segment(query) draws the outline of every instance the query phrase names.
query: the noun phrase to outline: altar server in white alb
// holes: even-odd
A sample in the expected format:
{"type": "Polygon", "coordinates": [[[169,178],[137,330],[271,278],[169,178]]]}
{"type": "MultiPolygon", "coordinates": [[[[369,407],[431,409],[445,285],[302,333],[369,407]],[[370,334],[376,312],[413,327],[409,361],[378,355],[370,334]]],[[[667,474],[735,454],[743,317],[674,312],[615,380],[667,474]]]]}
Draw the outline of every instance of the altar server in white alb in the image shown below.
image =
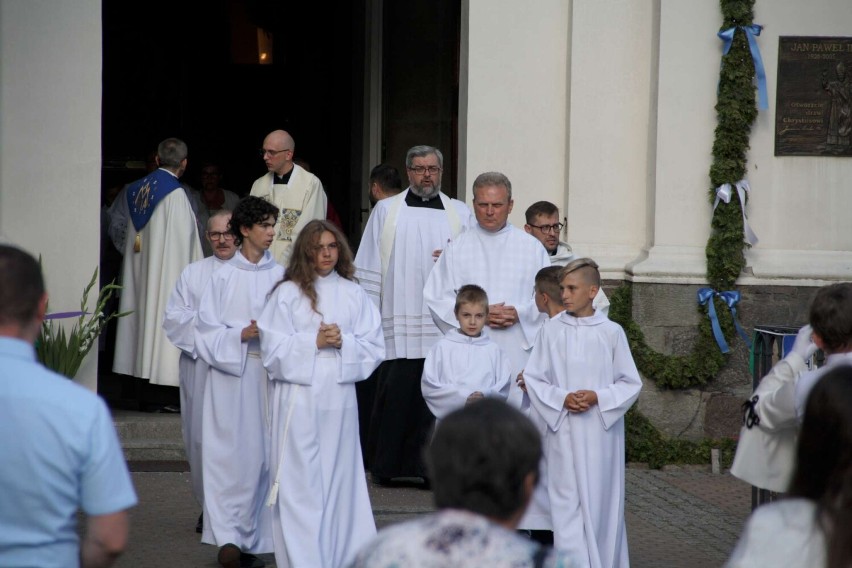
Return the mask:
{"type": "Polygon", "coordinates": [[[294,245],[285,279],[276,287],[258,323],[260,329],[262,358],[272,384],[272,445],[271,460],[274,479],[268,502],[273,512],[276,565],[280,567],[342,567],[376,534],[360,449],[355,382],[366,379],[386,356],[378,309],[354,280],[353,256],[343,235],[334,225],[321,219],[308,222],[294,245]]]}
{"type": "Polygon", "coordinates": [[[624,476],[625,460],[624,415],[639,396],[641,381],[622,328],[593,309],[592,303],[601,283],[597,263],[585,257],[571,262],[563,269],[560,283],[565,311],[547,323],[534,347],[524,372],[524,379],[534,413],[546,426],[544,437],[544,461],[547,471],[545,476],[554,532],[554,544],[592,568],[629,566],[624,513],[624,476]]]}
{"type": "Polygon", "coordinates": [[[424,284],[442,250],[472,223],[472,215],[465,204],[441,192],[443,156],[436,147],[421,145],[409,149],[405,158],[409,185],[402,193],[379,201],[369,218],[355,261],[356,274],[360,284],[380,309],[388,358],[379,371],[367,454],[373,481],[385,481],[397,477],[427,477],[422,458],[422,450],[427,441],[433,418],[422,398],[420,382],[426,355],[442,334],[433,321],[423,297],[424,284]]]}
{"type": "MultiPolygon", "coordinates": [[[[424,290],[424,297],[435,322],[445,333],[454,326],[455,291],[465,284],[477,284],[485,290],[490,300],[488,325],[491,336],[508,357],[514,377],[524,368],[532,344],[544,319],[536,307],[533,293],[535,276],[540,269],[550,265],[549,257],[539,241],[508,223],[508,218],[513,206],[511,182],[503,173],[489,172],[478,175],[473,185],[473,205],[477,223],[474,227],[460,235],[446,247],[428,278],[424,290]]],[[[523,394],[517,386],[512,386],[508,400],[513,405],[523,408],[523,394]]]]}
{"type": "Polygon", "coordinates": [[[488,297],[481,287],[474,285],[465,285],[458,291],[455,310],[459,328],[450,330],[427,354],[421,385],[424,398],[438,422],[452,412],[486,397],[494,397],[505,400],[508,395],[512,377],[507,358],[499,347],[491,340],[485,325],[488,314],[488,297]]]}
{"type": "Polygon", "coordinates": [[[203,507],[203,492],[201,454],[201,436],[204,389],[208,367],[198,356],[195,345],[195,330],[201,297],[213,273],[226,264],[234,255],[236,251],[234,236],[230,231],[228,225],[231,215],[231,211],[223,210],[208,217],[205,236],[213,252],[212,256],[191,264],[184,269],[168,301],[164,315],[163,327],[168,338],[181,352],[179,367],[182,434],[190,469],[193,493],[199,505],[203,507]]]}
{"type": "Polygon", "coordinates": [[[301,230],[312,219],[325,219],[327,214],[327,197],[319,178],[293,162],[295,146],[293,138],[285,130],[275,130],[265,137],[260,154],[269,172],[257,179],[251,187],[250,195],[260,197],[276,205],[280,210],[270,251],[274,259],[283,266],[286,266],[291,247],[301,230]]]}
{"type": "Polygon", "coordinates": [[[227,567],[238,567],[247,554],[272,552],[272,517],[264,502],[269,486],[269,448],[268,381],[260,356],[259,330],[256,322],[273,287],[283,277],[284,269],[274,261],[268,249],[274,237],[277,208],[265,200],[250,196],[241,200],[232,213],[230,228],[240,249],[228,264],[214,273],[202,297],[198,318],[196,346],[199,357],[209,365],[202,414],[202,470],[204,489],[204,526],[202,542],[219,546],[219,563],[227,567]]]}
{"type": "Polygon", "coordinates": [[[180,350],[170,343],[162,327],[162,316],[171,293],[183,269],[192,262],[202,259],[203,255],[194,213],[188,197],[179,180],[187,166],[187,145],[174,137],[160,143],[157,152],[158,169],[128,186],[126,194],[130,216],[127,230],[122,271],[121,312],[131,312],[128,316],[118,319],[113,372],[150,380],[151,384],[178,387],[180,350]]]}

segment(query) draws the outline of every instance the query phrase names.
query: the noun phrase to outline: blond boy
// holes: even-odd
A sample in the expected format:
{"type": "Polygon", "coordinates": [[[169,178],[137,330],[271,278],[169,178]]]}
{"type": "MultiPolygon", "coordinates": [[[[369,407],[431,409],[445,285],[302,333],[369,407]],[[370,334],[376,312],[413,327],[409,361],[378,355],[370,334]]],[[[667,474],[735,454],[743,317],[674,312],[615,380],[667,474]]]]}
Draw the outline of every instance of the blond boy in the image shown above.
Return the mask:
{"type": "Polygon", "coordinates": [[[597,263],[584,257],[564,266],[560,276],[561,297],[565,311],[554,318],[544,327],[524,371],[524,378],[534,414],[545,423],[544,448],[545,475],[555,546],[587,560],[591,567],[628,565],[627,541],[624,520],[624,415],[638,397],[641,381],[622,328],[594,310],[592,302],[601,286],[597,263]]]}
{"type": "Polygon", "coordinates": [[[459,325],[457,329],[451,329],[429,352],[426,357],[421,383],[422,394],[429,408],[439,421],[450,413],[464,406],[487,396],[497,397],[505,400],[508,395],[511,377],[508,359],[497,344],[493,342],[484,326],[488,320],[488,297],[481,287],[469,283],[458,290],[454,312],[459,325]]]}

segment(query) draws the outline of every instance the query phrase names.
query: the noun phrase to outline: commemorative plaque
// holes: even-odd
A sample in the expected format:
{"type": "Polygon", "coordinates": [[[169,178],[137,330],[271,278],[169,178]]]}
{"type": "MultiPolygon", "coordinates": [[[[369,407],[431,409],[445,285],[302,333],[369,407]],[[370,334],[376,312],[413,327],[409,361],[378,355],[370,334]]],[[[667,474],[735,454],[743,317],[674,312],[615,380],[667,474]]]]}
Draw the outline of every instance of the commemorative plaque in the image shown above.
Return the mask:
{"type": "Polygon", "coordinates": [[[842,37],[783,37],[779,38],[778,72],[776,106],[775,156],[852,156],[852,38],[842,37]]]}

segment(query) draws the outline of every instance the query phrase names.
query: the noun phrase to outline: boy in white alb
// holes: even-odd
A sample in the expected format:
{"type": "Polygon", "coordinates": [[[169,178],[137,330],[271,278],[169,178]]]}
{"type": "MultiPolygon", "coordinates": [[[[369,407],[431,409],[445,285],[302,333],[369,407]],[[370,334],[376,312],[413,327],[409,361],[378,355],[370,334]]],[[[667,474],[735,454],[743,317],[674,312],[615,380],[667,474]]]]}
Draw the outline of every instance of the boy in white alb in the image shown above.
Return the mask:
{"type": "Polygon", "coordinates": [[[524,370],[524,379],[534,415],[546,424],[543,440],[546,484],[556,548],[569,552],[592,568],[629,566],[624,516],[624,471],[625,449],[623,416],[637,398],[642,385],[623,330],[593,308],[592,302],[600,286],[600,277],[597,265],[592,259],[585,258],[573,261],[562,269],[560,282],[564,311],[545,325],[524,370]]]}
{"type": "Polygon", "coordinates": [[[218,561],[225,568],[234,568],[261,563],[253,555],[273,552],[272,515],[264,500],[269,488],[270,423],[268,409],[268,378],[260,357],[260,334],[257,322],[272,289],[284,274],[284,268],[276,263],[268,249],[274,238],[278,208],[261,198],[249,196],[242,199],[234,209],[229,225],[239,249],[229,262],[212,275],[201,298],[195,334],[195,345],[199,358],[208,365],[202,410],[201,455],[204,500],[202,542],[219,546],[218,561]]]}
{"type": "Polygon", "coordinates": [[[438,422],[450,413],[486,396],[507,399],[512,376],[507,358],[498,345],[492,341],[484,327],[488,317],[488,297],[480,286],[469,284],[461,287],[457,294],[454,312],[459,324],[458,329],[452,329],[430,349],[426,357],[421,382],[421,388],[424,399],[438,422]]]}
{"type": "MultiPolygon", "coordinates": [[[[546,473],[546,467],[544,463],[540,466],[540,481],[533,492],[533,496],[523,518],[517,528],[522,532],[526,532],[531,539],[547,546],[553,546],[554,542],[549,502],[547,492],[546,473]]],[[[535,280],[534,299],[538,311],[547,317],[537,335],[534,344],[538,343],[544,328],[550,321],[564,311],[561,296],[560,281],[559,277],[562,271],[562,266],[555,265],[543,268],[536,273],[535,280]]],[[[530,412],[530,418],[542,436],[547,427],[540,415],[534,412],[530,412]]],[[[523,370],[517,376],[516,381],[527,401],[529,396],[525,385],[523,370]]],[[[529,406],[528,401],[525,406],[529,406]]]]}

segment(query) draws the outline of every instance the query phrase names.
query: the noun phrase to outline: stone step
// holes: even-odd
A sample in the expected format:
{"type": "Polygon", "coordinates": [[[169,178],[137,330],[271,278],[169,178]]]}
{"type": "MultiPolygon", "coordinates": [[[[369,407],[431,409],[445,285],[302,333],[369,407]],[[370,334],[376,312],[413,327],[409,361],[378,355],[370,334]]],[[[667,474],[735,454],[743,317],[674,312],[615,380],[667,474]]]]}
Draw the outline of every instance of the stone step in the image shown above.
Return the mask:
{"type": "Polygon", "coordinates": [[[117,409],[112,410],[114,424],[127,461],[186,461],[181,429],[181,418],[179,414],[167,414],[139,412],[117,409]]]}

